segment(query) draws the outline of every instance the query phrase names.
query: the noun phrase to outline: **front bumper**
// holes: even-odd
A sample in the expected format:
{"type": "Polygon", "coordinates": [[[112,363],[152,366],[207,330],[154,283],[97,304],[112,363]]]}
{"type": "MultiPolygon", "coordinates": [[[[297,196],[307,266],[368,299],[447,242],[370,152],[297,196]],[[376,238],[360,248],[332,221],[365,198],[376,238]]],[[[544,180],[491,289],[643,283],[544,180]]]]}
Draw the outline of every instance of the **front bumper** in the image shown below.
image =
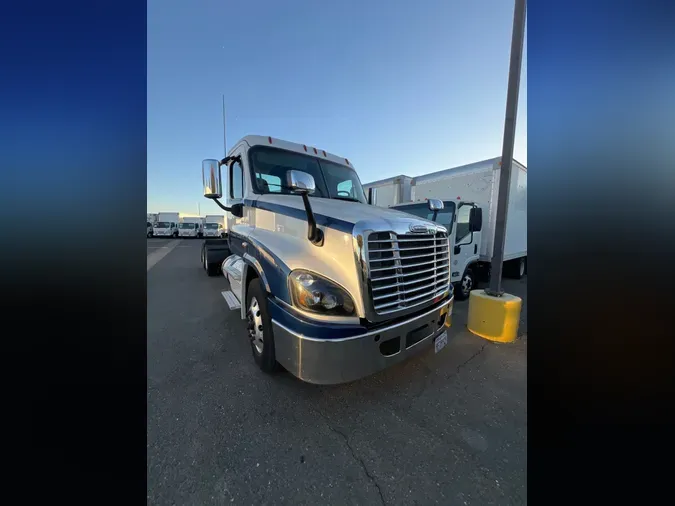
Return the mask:
{"type": "Polygon", "coordinates": [[[353,381],[375,373],[402,361],[413,355],[425,350],[433,344],[435,338],[450,327],[454,296],[428,310],[409,319],[392,325],[351,337],[333,339],[306,336],[297,333],[273,319],[274,336],[276,359],[284,368],[303,381],[319,384],[337,384],[353,381]]]}

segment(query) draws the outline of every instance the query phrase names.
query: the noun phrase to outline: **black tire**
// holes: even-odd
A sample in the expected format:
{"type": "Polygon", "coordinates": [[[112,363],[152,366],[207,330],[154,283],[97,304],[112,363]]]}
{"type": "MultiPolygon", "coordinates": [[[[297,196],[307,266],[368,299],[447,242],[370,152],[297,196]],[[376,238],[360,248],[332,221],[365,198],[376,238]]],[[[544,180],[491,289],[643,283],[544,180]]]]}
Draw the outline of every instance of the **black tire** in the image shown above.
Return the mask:
{"type": "Polygon", "coordinates": [[[520,280],[525,276],[527,267],[526,257],[522,257],[508,262],[508,275],[510,278],[520,280]]]}
{"type": "Polygon", "coordinates": [[[273,373],[279,369],[279,365],[275,357],[275,348],[272,324],[267,307],[267,298],[265,293],[258,278],[254,278],[249,283],[247,291],[246,303],[247,311],[247,328],[253,356],[256,363],[261,370],[269,374],[273,373]],[[256,330],[256,323],[261,324],[263,329],[257,328],[262,334],[262,351],[258,350],[253,337],[256,330]],[[254,299],[257,303],[258,311],[254,315],[251,309],[254,299]]]}
{"type": "Polygon", "coordinates": [[[207,268],[205,261],[205,244],[203,244],[201,250],[200,262],[202,266],[202,267],[206,272],[207,268]]]}
{"type": "Polygon", "coordinates": [[[470,295],[471,290],[476,289],[476,280],[474,272],[472,268],[467,268],[464,273],[461,279],[455,286],[454,295],[455,293],[455,299],[461,301],[468,299],[470,295]]]}

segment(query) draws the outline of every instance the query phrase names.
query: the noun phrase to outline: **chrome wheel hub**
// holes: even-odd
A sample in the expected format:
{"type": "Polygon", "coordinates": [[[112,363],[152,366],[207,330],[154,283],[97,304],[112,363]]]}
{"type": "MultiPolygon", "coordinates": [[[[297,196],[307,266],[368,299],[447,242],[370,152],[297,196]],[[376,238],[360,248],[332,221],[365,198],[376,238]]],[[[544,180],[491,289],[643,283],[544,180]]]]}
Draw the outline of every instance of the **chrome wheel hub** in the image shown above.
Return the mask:
{"type": "Polygon", "coordinates": [[[472,286],[472,280],[469,276],[465,276],[462,280],[461,286],[464,293],[468,293],[471,290],[472,286]]]}
{"type": "Polygon", "coordinates": [[[247,313],[248,319],[248,328],[249,336],[257,352],[261,354],[263,350],[264,343],[263,334],[263,324],[260,305],[255,297],[252,297],[247,313]]]}

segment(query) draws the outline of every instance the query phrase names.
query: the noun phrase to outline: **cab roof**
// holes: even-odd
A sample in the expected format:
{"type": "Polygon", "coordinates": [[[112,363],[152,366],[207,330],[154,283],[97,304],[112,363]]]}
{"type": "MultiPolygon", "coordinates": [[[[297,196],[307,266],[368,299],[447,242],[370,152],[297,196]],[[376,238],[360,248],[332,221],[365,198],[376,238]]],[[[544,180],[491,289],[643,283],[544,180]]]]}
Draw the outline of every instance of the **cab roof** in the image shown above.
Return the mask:
{"type": "Polygon", "coordinates": [[[246,143],[249,147],[258,146],[269,146],[283,149],[301,154],[305,154],[320,159],[325,159],[338,164],[345,165],[353,169],[355,169],[348,159],[309,145],[304,144],[300,144],[271,137],[272,136],[247,135],[240,140],[237,144],[246,143]]]}

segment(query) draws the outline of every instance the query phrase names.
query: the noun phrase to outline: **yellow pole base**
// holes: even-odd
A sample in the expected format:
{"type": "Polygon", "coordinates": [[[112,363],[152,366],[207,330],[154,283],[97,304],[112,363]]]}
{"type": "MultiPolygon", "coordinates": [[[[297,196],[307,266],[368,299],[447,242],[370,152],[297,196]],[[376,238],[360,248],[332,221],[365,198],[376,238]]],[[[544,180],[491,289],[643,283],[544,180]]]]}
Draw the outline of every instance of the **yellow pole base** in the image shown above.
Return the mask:
{"type": "Polygon", "coordinates": [[[470,294],[467,326],[470,332],[488,340],[506,343],[516,340],[522,303],[522,298],[506,293],[499,297],[493,297],[486,294],[484,290],[473,290],[470,294]]]}

